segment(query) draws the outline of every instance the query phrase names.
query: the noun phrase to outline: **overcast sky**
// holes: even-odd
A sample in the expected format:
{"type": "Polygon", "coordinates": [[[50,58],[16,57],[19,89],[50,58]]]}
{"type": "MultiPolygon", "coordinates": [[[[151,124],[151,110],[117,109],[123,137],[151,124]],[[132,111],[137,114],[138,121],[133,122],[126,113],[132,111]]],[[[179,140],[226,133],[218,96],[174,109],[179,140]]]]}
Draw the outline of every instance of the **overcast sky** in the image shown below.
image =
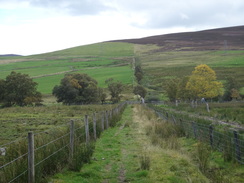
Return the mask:
{"type": "Polygon", "coordinates": [[[171,33],[202,30],[207,29],[233,26],[244,25],[244,0],[0,0],[0,54],[8,54],[12,53],[26,55],[42,53],[88,44],[118,39],[134,38],[171,33]]]}

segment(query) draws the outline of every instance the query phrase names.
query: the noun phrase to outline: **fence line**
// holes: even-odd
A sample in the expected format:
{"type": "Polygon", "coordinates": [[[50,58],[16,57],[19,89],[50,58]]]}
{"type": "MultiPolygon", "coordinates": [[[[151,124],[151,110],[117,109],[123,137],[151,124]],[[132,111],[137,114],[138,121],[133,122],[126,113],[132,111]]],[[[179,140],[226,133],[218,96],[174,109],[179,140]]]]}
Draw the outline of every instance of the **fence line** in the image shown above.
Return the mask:
{"type": "Polygon", "coordinates": [[[45,142],[45,136],[41,136],[34,139],[34,136],[38,135],[42,135],[45,133],[53,138],[52,134],[44,132],[39,132],[35,135],[32,131],[28,133],[28,138],[18,139],[14,141],[1,145],[0,147],[7,151],[3,157],[0,153],[0,182],[4,182],[4,183],[17,181],[20,182],[26,182],[30,183],[35,182],[36,177],[35,170],[40,164],[45,162],[55,155],[67,148],[68,153],[63,152],[67,154],[69,161],[72,161],[74,150],[74,146],[80,144],[76,144],[75,141],[83,142],[84,136],[86,137],[85,140],[86,144],[89,144],[90,140],[94,140],[98,137],[97,133],[104,130],[104,122],[106,122],[106,129],[112,125],[112,118],[121,113],[122,109],[126,103],[126,102],[120,104],[114,108],[110,111],[95,113],[91,116],[93,120],[88,121],[88,115],[85,115],[85,123],[75,128],[74,120],[70,122],[70,130],[68,133],[62,134],[58,137],[50,140],[52,141],[45,142]],[[47,152],[47,147],[58,142],[60,143],[56,145],[55,144],[53,150],[51,147],[47,152]],[[39,159],[39,163],[34,161],[39,159]],[[96,124],[100,121],[101,125],[96,124]],[[24,175],[28,174],[28,178],[24,175]],[[26,139],[26,142],[22,141],[26,139]],[[34,148],[39,145],[40,143],[39,147],[34,148]],[[8,174],[6,177],[5,173],[8,174]],[[13,159],[14,155],[16,157],[13,159]],[[20,170],[17,168],[20,167],[20,170]],[[40,153],[37,152],[40,151],[40,153]]]}
{"type": "Polygon", "coordinates": [[[194,121],[190,120],[185,120],[181,117],[178,116],[180,115],[174,114],[171,110],[171,116],[170,118],[169,111],[163,109],[159,109],[155,106],[149,107],[147,106],[149,109],[154,110],[157,115],[162,119],[173,123],[181,127],[187,137],[192,137],[200,141],[202,141],[208,143],[213,149],[217,149],[219,151],[223,153],[224,157],[227,161],[232,159],[236,161],[241,164],[244,164],[244,137],[235,130],[234,131],[230,129],[226,130],[223,132],[214,128],[215,127],[211,124],[209,125],[201,123],[198,123],[194,121]]]}

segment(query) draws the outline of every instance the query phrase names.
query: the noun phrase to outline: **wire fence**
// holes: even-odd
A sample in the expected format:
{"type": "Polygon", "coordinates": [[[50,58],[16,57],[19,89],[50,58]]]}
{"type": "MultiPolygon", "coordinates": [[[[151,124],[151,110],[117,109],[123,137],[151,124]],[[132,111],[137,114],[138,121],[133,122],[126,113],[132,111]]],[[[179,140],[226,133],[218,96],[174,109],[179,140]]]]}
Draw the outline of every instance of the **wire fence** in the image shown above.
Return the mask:
{"type": "Polygon", "coordinates": [[[165,120],[173,123],[176,125],[180,126],[183,130],[186,136],[186,137],[190,137],[209,144],[215,150],[217,150],[223,153],[223,156],[226,161],[236,160],[235,161],[241,164],[244,164],[244,139],[243,134],[239,133],[238,130],[226,128],[220,128],[210,123],[208,124],[197,122],[188,118],[189,119],[184,119],[184,117],[179,114],[160,108],[159,108],[154,105],[150,105],[150,109],[154,110],[159,117],[165,120]]]}
{"type": "Polygon", "coordinates": [[[41,182],[45,176],[52,175],[60,170],[69,164],[76,161],[75,157],[76,151],[83,144],[88,145],[91,141],[95,141],[99,137],[103,130],[105,130],[110,127],[114,126],[119,119],[126,103],[126,102],[120,104],[116,107],[109,111],[102,111],[92,114],[94,115],[84,117],[84,121],[81,120],[71,121],[66,125],[61,126],[54,129],[36,133],[32,132],[28,132],[28,137],[23,138],[0,145],[0,183],[21,182],[26,183],[41,182]]]}

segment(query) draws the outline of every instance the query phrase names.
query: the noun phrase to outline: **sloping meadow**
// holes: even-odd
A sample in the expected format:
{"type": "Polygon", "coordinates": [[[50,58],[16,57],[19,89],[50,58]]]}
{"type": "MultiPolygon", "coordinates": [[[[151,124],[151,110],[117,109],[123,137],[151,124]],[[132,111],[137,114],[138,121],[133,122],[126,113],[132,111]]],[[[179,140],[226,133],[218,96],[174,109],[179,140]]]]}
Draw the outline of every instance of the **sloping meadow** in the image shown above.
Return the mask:
{"type": "Polygon", "coordinates": [[[105,80],[109,78],[113,78],[116,80],[122,81],[124,84],[128,84],[132,83],[132,78],[133,72],[131,68],[131,65],[133,53],[133,44],[125,43],[98,43],[95,44],[77,47],[55,52],[37,55],[22,57],[11,57],[6,58],[4,57],[0,58],[0,79],[5,79],[5,77],[11,73],[11,71],[19,72],[23,74],[28,74],[32,79],[38,83],[38,89],[41,93],[46,94],[51,94],[54,86],[59,84],[64,75],[68,73],[86,73],[92,77],[97,80],[100,87],[105,87],[105,80]]]}

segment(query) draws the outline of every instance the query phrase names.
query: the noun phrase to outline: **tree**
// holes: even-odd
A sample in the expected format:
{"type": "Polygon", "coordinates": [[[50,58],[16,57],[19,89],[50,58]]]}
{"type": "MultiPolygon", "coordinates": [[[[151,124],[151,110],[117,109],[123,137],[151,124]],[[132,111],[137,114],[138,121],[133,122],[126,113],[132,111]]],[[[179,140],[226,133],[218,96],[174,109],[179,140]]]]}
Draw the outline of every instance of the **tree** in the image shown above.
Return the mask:
{"type": "Polygon", "coordinates": [[[110,92],[111,97],[111,101],[114,103],[116,103],[120,101],[121,97],[120,95],[123,90],[123,84],[120,82],[119,81],[115,82],[111,81],[112,82],[108,83],[108,88],[110,92]]]}
{"type": "Polygon", "coordinates": [[[107,96],[107,95],[104,91],[104,89],[100,88],[99,87],[98,92],[99,98],[103,105],[106,100],[107,96]]]}
{"type": "Polygon", "coordinates": [[[0,101],[1,103],[4,99],[5,89],[5,81],[2,79],[0,79],[0,101]]]}
{"type": "Polygon", "coordinates": [[[186,87],[189,79],[188,75],[187,77],[184,77],[179,80],[178,89],[177,96],[179,99],[188,100],[192,97],[191,96],[190,92],[186,87]]]}
{"type": "Polygon", "coordinates": [[[167,95],[172,102],[177,100],[178,96],[177,97],[178,93],[179,79],[173,78],[175,79],[170,79],[170,80],[166,82],[164,88],[167,94],[167,95]]]}
{"type": "Polygon", "coordinates": [[[61,81],[59,87],[57,84],[53,89],[53,95],[57,96],[58,101],[57,99],[58,102],[62,102],[65,104],[88,104],[93,102],[97,102],[99,99],[99,91],[97,85],[97,81],[92,78],[86,74],[67,74],[61,81]]]}
{"type": "Polygon", "coordinates": [[[231,101],[232,99],[232,95],[231,97],[232,93],[231,90],[234,89],[238,90],[240,88],[240,84],[238,83],[234,77],[230,76],[231,77],[227,77],[226,80],[225,87],[225,91],[223,96],[223,100],[227,101],[231,101]]]}
{"type": "Polygon", "coordinates": [[[240,98],[240,96],[239,91],[233,88],[231,91],[231,96],[232,100],[238,100],[236,99],[240,98]]]}
{"type": "Polygon", "coordinates": [[[215,71],[213,70],[208,66],[204,64],[200,64],[202,65],[196,66],[194,71],[193,71],[191,76],[190,76],[188,81],[186,87],[190,92],[193,98],[213,98],[219,95],[221,95],[223,94],[222,90],[223,86],[222,83],[217,81],[215,71]]]}
{"type": "Polygon", "coordinates": [[[136,87],[135,85],[133,92],[135,95],[139,95],[143,98],[145,98],[147,93],[147,91],[143,86],[139,85],[137,85],[136,87]]]}
{"type": "Polygon", "coordinates": [[[140,83],[143,78],[143,74],[144,76],[142,69],[140,65],[137,65],[135,68],[135,73],[134,74],[138,83],[139,85],[140,83]]]}
{"type": "Polygon", "coordinates": [[[3,92],[1,96],[3,102],[8,106],[17,105],[21,106],[28,105],[35,103],[39,103],[43,100],[40,99],[42,98],[41,93],[37,91],[37,83],[32,80],[27,74],[23,74],[14,72],[11,72],[11,74],[7,76],[5,81],[1,81],[0,87],[3,92]]]}
{"type": "MultiPolygon", "coordinates": [[[[200,64],[202,65],[197,66],[194,71],[193,71],[191,76],[190,76],[186,86],[186,89],[189,90],[193,100],[195,100],[198,98],[213,98],[215,97],[223,94],[222,90],[223,86],[222,83],[217,81],[215,71],[213,70],[208,66],[204,64],[200,64]]],[[[208,104],[209,103],[206,103],[207,107],[208,112],[209,111],[208,104]]]]}

